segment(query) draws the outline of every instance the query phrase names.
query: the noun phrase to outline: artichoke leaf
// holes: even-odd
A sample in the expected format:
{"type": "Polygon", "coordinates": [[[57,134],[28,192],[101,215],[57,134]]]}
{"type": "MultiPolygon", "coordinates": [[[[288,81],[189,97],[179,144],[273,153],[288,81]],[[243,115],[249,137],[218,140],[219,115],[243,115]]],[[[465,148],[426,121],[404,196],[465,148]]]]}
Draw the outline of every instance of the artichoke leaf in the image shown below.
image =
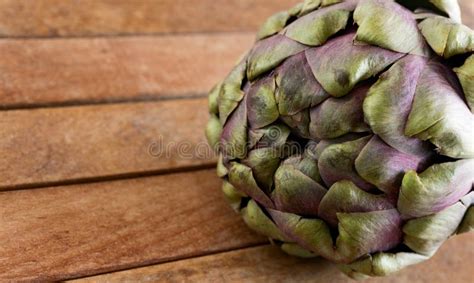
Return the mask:
{"type": "Polygon", "coordinates": [[[223,126],[226,122],[228,117],[237,107],[244,96],[244,92],[242,90],[242,83],[245,77],[245,71],[247,66],[245,57],[238,65],[233,68],[233,69],[227,77],[223,82],[220,89],[217,99],[219,115],[220,121],[223,126]]]}
{"type": "Polygon", "coordinates": [[[259,233],[268,237],[282,241],[289,241],[287,237],[283,234],[281,232],[275,224],[262,210],[254,200],[250,200],[245,208],[242,209],[242,215],[245,223],[251,228],[259,233]]]}
{"type": "Polygon", "coordinates": [[[308,63],[304,53],[300,53],[287,59],[277,70],[276,79],[277,88],[276,93],[278,108],[280,115],[293,115],[305,109],[320,103],[329,97],[329,95],[321,86],[314,77],[308,63]]]}
{"type": "Polygon", "coordinates": [[[239,163],[232,162],[229,171],[229,182],[237,189],[246,195],[251,197],[266,207],[270,208],[274,207],[273,203],[269,197],[261,190],[256,181],[253,175],[251,168],[239,163]]]}
{"type": "Polygon", "coordinates": [[[291,39],[306,45],[313,46],[318,46],[324,44],[330,36],[345,28],[349,18],[350,12],[354,10],[355,6],[354,2],[346,2],[334,5],[330,7],[314,11],[299,18],[286,28],[283,32],[284,35],[291,39]]]}
{"type": "Polygon", "coordinates": [[[402,184],[398,201],[398,210],[406,217],[420,217],[432,214],[442,210],[458,201],[471,190],[474,182],[474,159],[468,159],[452,162],[447,162],[433,165],[419,174],[415,171],[408,171],[403,178],[402,184]]]}
{"type": "Polygon", "coordinates": [[[462,86],[467,103],[470,108],[472,113],[474,114],[474,55],[470,55],[462,66],[454,69],[462,86]]]}
{"type": "Polygon", "coordinates": [[[339,98],[330,97],[320,104],[310,110],[310,120],[311,120],[309,128],[310,136],[315,139],[331,139],[339,137],[349,133],[364,132],[369,132],[370,130],[368,126],[364,121],[364,117],[362,109],[363,102],[369,88],[368,84],[363,84],[353,89],[347,96],[339,98]]]}
{"type": "Polygon", "coordinates": [[[279,114],[274,94],[275,92],[275,82],[273,76],[259,81],[252,85],[246,93],[247,97],[248,120],[251,128],[261,128],[266,126],[272,123],[279,118],[279,114]]]}
{"type": "Polygon", "coordinates": [[[423,57],[412,55],[408,55],[395,63],[385,72],[380,76],[376,83],[371,86],[365,99],[363,105],[364,118],[370,126],[371,130],[381,138],[387,144],[401,152],[418,156],[423,157],[430,154],[433,150],[428,143],[414,137],[409,137],[404,134],[404,128],[410,112],[414,97],[417,83],[421,73],[425,66],[428,60],[423,57]],[[398,90],[394,96],[394,89],[398,90]]]}
{"type": "Polygon", "coordinates": [[[458,23],[456,23],[449,19],[439,16],[432,16],[434,17],[429,17],[421,22],[419,26],[424,37],[432,49],[439,55],[445,58],[449,58],[455,55],[462,54],[474,51],[474,31],[468,27],[458,23]]]}
{"type": "Polygon", "coordinates": [[[474,157],[474,116],[470,111],[461,94],[462,92],[461,88],[454,73],[444,65],[434,61],[430,61],[422,72],[417,84],[414,101],[407,122],[404,133],[408,136],[415,136],[423,140],[428,140],[436,146],[440,154],[455,158],[470,158],[474,157]]]}
{"type": "Polygon", "coordinates": [[[333,227],[337,227],[338,222],[337,213],[364,212],[392,209],[394,208],[393,204],[383,195],[377,195],[371,194],[360,189],[353,183],[351,181],[343,180],[332,185],[321,201],[319,207],[319,217],[323,219],[333,227]]]}
{"type": "Polygon", "coordinates": [[[354,279],[362,279],[367,277],[365,276],[385,276],[396,272],[408,266],[420,263],[430,258],[429,257],[415,253],[404,252],[394,253],[386,253],[380,252],[366,257],[349,264],[340,266],[341,271],[342,271],[350,277],[354,279]]]}
{"type": "Polygon", "coordinates": [[[356,40],[364,42],[372,45],[376,45],[396,52],[407,53],[429,57],[429,50],[417,26],[416,20],[411,12],[403,7],[392,1],[380,0],[361,0],[357,6],[354,13],[354,21],[359,25],[356,36],[356,40]]]}
{"type": "Polygon", "coordinates": [[[323,150],[320,156],[318,164],[319,171],[322,178],[327,186],[330,187],[338,181],[345,180],[349,180],[351,181],[360,188],[364,190],[368,190],[375,187],[361,178],[355,170],[354,163],[357,157],[363,148],[370,140],[372,136],[366,136],[359,139],[338,144],[334,144],[329,146],[323,150]]]}
{"type": "Polygon", "coordinates": [[[432,256],[437,250],[449,237],[455,233],[465,213],[466,207],[460,202],[458,202],[435,214],[430,215],[410,220],[403,226],[404,239],[404,243],[414,251],[420,254],[428,256],[432,256]]]}
{"type": "Polygon", "coordinates": [[[376,186],[380,190],[386,193],[392,197],[397,195],[405,172],[412,170],[419,170],[425,167],[432,155],[431,153],[427,152],[425,156],[417,156],[401,152],[391,147],[374,135],[371,139],[361,151],[355,161],[355,168],[358,174],[365,180],[376,186]]]}
{"type": "Polygon", "coordinates": [[[272,197],[278,210],[299,214],[316,216],[318,212],[319,203],[326,192],[325,188],[290,164],[282,164],[276,171],[274,176],[275,184],[275,188],[272,193],[272,197]]]}
{"type": "Polygon", "coordinates": [[[356,84],[378,74],[391,64],[404,56],[404,54],[395,52],[374,46],[366,45],[353,45],[353,39],[356,33],[349,33],[329,40],[322,46],[306,50],[305,53],[309,64],[316,79],[327,92],[333,96],[338,97],[344,96],[350,92],[356,84]]]}
{"type": "Polygon", "coordinates": [[[304,50],[308,47],[291,39],[283,35],[277,34],[259,41],[256,44],[249,54],[248,59],[247,78],[252,81],[260,75],[278,66],[283,60],[304,50]]]}

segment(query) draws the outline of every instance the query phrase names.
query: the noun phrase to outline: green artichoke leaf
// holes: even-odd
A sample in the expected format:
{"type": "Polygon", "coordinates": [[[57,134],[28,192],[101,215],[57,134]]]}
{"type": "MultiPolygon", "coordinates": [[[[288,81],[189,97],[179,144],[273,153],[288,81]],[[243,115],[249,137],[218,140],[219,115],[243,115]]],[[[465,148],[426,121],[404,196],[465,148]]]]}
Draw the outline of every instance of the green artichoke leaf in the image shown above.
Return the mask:
{"type": "Polygon", "coordinates": [[[293,115],[305,109],[320,103],[329,97],[329,95],[316,80],[308,64],[305,54],[303,52],[289,58],[277,69],[276,78],[277,89],[276,92],[276,98],[280,115],[293,115]]]}
{"type": "Polygon", "coordinates": [[[248,61],[247,76],[249,80],[253,80],[262,74],[278,66],[283,60],[308,48],[308,47],[293,40],[281,34],[277,34],[259,41],[256,44],[249,54],[248,61]]]}
{"type": "Polygon", "coordinates": [[[328,38],[346,27],[350,14],[355,8],[355,2],[345,2],[326,8],[317,10],[299,18],[290,25],[284,29],[283,34],[291,39],[306,45],[313,46],[318,46],[324,44],[328,38]]]}
{"type": "Polygon", "coordinates": [[[275,188],[272,193],[272,198],[278,210],[299,214],[317,216],[320,201],[326,192],[325,188],[290,164],[282,164],[276,171],[274,176],[275,188]]]}
{"type": "Polygon", "coordinates": [[[277,210],[269,209],[268,211],[279,228],[286,236],[296,242],[302,247],[307,250],[309,250],[315,254],[320,255],[327,259],[336,259],[336,254],[333,248],[333,240],[332,240],[329,228],[325,222],[319,219],[304,218],[296,214],[282,212],[277,210]]]}
{"type": "Polygon", "coordinates": [[[467,103],[471,110],[474,115],[474,55],[470,55],[462,66],[454,69],[462,86],[467,103]]]}
{"type": "Polygon", "coordinates": [[[287,237],[283,234],[281,232],[275,224],[262,210],[259,206],[254,200],[250,200],[245,208],[243,208],[241,212],[245,223],[251,228],[259,233],[268,237],[282,241],[289,241],[287,237]]]}
{"type": "Polygon", "coordinates": [[[305,15],[317,9],[321,4],[321,0],[304,0],[304,2],[303,2],[299,12],[298,15],[300,17],[305,15]]]}
{"type": "Polygon", "coordinates": [[[234,210],[234,211],[239,212],[240,210],[241,201],[243,197],[247,197],[245,194],[237,190],[236,190],[234,186],[228,182],[224,180],[223,182],[222,189],[223,192],[225,197],[231,206],[234,210]]]}
{"type": "Polygon", "coordinates": [[[221,82],[213,87],[209,93],[208,98],[208,105],[209,113],[212,114],[218,115],[219,113],[219,111],[218,106],[219,108],[218,99],[219,93],[221,92],[222,84],[221,82]]]}
{"type": "Polygon", "coordinates": [[[253,175],[251,168],[245,165],[236,162],[232,162],[229,171],[229,182],[237,189],[246,195],[251,197],[266,207],[271,208],[275,207],[270,198],[261,190],[256,181],[253,175]]]}
{"type": "Polygon", "coordinates": [[[419,174],[414,171],[408,171],[405,175],[403,179],[398,202],[398,208],[402,215],[409,217],[421,217],[435,213],[455,203],[470,191],[474,182],[474,159],[468,159],[451,162],[447,162],[433,165],[419,174]]]}
{"type": "Polygon", "coordinates": [[[398,52],[407,53],[429,57],[429,50],[417,26],[417,22],[412,13],[396,3],[392,1],[380,0],[361,0],[357,6],[354,13],[354,21],[359,25],[356,36],[356,40],[381,47],[398,52]]]}
{"type": "Polygon", "coordinates": [[[375,187],[361,178],[355,170],[354,165],[355,160],[363,148],[370,140],[372,136],[366,136],[359,139],[338,144],[334,144],[329,146],[323,150],[320,156],[318,164],[320,174],[326,185],[330,187],[338,181],[345,180],[350,180],[360,188],[364,190],[368,190],[375,187]]]}
{"type": "Polygon", "coordinates": [[[350,277],[356,279],[361,278],[365,278],[365,276],[385,276],[396,272],[408,266],[422,262],[430,258],[429,257],[415,253],[404,252],[394,253],[386,253],[380,252],[366,257],[349,264],[340,266],[341,270],[350,277]]]}
{"type": "Polygon", "coordinates": [[[229,115],[232,113],[244,96],[244,92],[241,90],[243,81],[245,77],[245,71],[247,66],[245,57],[238,65],[234,67],[234,68],[223,82],[217,99],[219,116],[222,125],[224,125],[229,115]]]}
{"type": "Polygon", "coordinates": [[[458,23],[456,23],[449,19],[439,16],[432,16],[434,17],[429,17],[421,22],[419,26],[424,37],[432,49],[439,55],[445,58],[449,58],[455,55],[462,54],[474,51],[474,31],[468,27],[458,23]]]}
{"type": "Polygon", "coordinates": [[[352,132],[369,132],[370,130],[368,126],[364,121],[364,117],[362,109],[363,102],[369,88],[368,84],[363,84],[353,89],[348,95],[341,98],[337,98],[331,97],[327,99],[322,103],[310,110],[310,121],[309,130],[310,136],[315,139],[331,139],[339,137],[352,132]]]}
{"type": "Polygon", "coordinates": [[[384,210],[367,212],[343,213],[337,213],[339,235],[336,241],[337,251],[348,263],[366,254],[375,252],[388,250],[397,246],[400,242],[402,238],[401,227],[401,219],[397,209],[384,210]]]}
{"type": "Polygon", "coordinates": [[[217,173],[217,176],[223,178],[221,177],[225,177],[228,173],[228,170],[224,163],[224,157],[222,153],[219,153],[218,158],[216,169],[217,173]]]}
{"type": "Polygon", "coordinates": [[[270,192],[271,188],[273,184],[273,176],[275,172],[280,164],[280,153],[278,149],[270,147],[266,147],[262,148],[258,148],[251,150],[246,158],[241,162],[251,168],[256,181],[265,191],[270,192]]]}
{"type": "Polygon", "coordinates": [[[416,89],[414,101],[408,119],[405,129],[406,136],[415,136],[423,140],[428,140],[436,146],[440,154],[455,158],[474,158],[474,117],[465,102],[462,96],[462,91],[453,72],[444,65],[438,62],[430,61],[421,73],[416,89]]]}
{"type": "Polygon", "coordinates": [[[261,128],[266,126],[272,123],[279,118],[279,114],[277,106],[275,99],[275,81],[273,77],[271,77],[260,80],[253,84],[247,92],[247,100],[248,118],[251,128],[261,128]]]}
{"type": "Polygon", "coordinates": [[[405,244],[414,251],[420,254],[428,256],[432,256],[437,250],[449,237],[455,233],[466,211],[466,207],[460,202],[458,202],[435,214],[414,219],[407,221],[403,227],[404,239],[405,244]]]}
{"type": "Polygon", "coordinates": [[[215,114],[210,114],[210,116],[207,125],[206,124],[205,134],[209,144],[214,151],[216,151],[218,146],[219,140],[223,129],[219,119],[215,114]]]}
{"type": "Polygon", "coordinates": [[[279,32],[286,26],[287,22],[290,18],[291,16],[289,12],[285,11],[281,11],[281,12],[275,14],[268,18],[264,23],[259,30],[257,34],[257,40],[260,40],[266,38],[279,32]]]}
{"type": "Polygon", "coordinates": [[[373,136],[371,139],[361,151],[355,161],[355,168],[358,174],[365,180],[376,186],[380,190],[391,196],[397,196],[405,172],[411,170],[417,170],[424,167],[432,156],[428,151],[425,156],[417,156],[401,152],[388,145],[377,136],[373,136]]]}
{"type": "Polygon", "coordinates": [[[356,33],[349,33],[330,40],[322,46],[316,48],[312,48],[305,51],[308,62],[316,79],[327,92],[333,96],[338,97],[344,96],[350,92],[356,84],[378,74],[394,62],[404,56],[404,54],[395,52],[374,46],[364,45],[353,45],[353,39],[356,33]]]}
{"type": "Polygon", "coordinates": [[[385,72],[380,76],[376,83],[371,86],[365,99],[363,105],[364,118],[370,126],[371,130],[381,138],[385,142],[394,148],[401,152],[414,155],[421,157],[425,157],[431,153],[431,147],[428,142],[424,142],[417,138],[409,137],[404,134],[404,128],[410,112],[414,97],[417,83],[420,75],[428,60],[426,58],[414,55],[407,55],[394,64],[385,72]],[[394,95],[394,89],[397,89],[397,95],[394,95]]]}
{"type": "Polygon", "coordinates": [[[288,254],[291,255],[303,258],[313,258],[319,256],[313,252],[306,249],[295,243],[284,243],[281,245],[281,249],[288,254]]]}
{"type": "Polygon", "coordinates": [[[343,180],[344,181],[339,181],[332,185],[321,201],[319,207],[319,216],[333,227],[337,227],[338,223],[337,213],[366,212],[393,209],[394,207],[392,203],[383,195],[374,195],[364,191],[359,188],[353,183],[351,181],[343,180]]]}

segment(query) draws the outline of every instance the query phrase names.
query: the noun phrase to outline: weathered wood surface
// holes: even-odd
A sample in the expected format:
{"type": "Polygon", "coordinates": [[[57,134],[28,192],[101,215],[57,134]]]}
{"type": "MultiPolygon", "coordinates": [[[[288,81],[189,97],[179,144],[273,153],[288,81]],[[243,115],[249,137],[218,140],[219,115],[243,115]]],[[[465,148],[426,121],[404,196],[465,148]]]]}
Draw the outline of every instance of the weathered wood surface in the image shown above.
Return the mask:
{"type": "Polygon", "coordinates": [[[239,58],[251,45],[254,40],[254,33],[234,33],[230,34],[194,35],[174,35],[155,37],[132,37],[81,39],[8,39],[0,40],[0,108],[9,108],[33,106],[129,101],[198,96],[203,96],[215,83],[226,75],[239,58]]]}
{"type": "MultiPolygon", "coordinates": [[[[329,282],[333,283],[356,282],[350,279],[340,272],[334,264],[319,258],[310,260],[306,260],[288,256],[272,245],[255,247],[184,260],[108,274],[78,280],[73,282],[225,282],[329,282]]],[[[467,234],[453,238],[446,242],[435,256],[427,262],[407,268],[396,274],[382,278],[372,278],[362,282],[369,283],[401,283],[412,282],[421,283],[472,282],[473,275],[472,268],[472,261],[466,260],[474,256],[473,242],[474,234],[467,234]]]]}
{"type": "Polygon", "coordinates": [[[42,186],[54,183],[81,181],[92,179],[142,174],[149,172],[156,173],[188,167],[207,166],[214,164],[213,152],[208,146],[203,133],[208,116],[206,98],[194,99],[174,100],[149,103],[131,103],[74,107],[47,108],[28,110],[0,111],[0,174],[0,189],[8,189],[29,186],[42,186]]]}
{"type": "Polygon", "coordinates": [[[126,268],[201,255],[250,246],[265,242],[263,238],[257,236],[244,225],[242,220],[228,206],[219,190],[220,183],[213,169],[188,173],[170,174],[162,176],[31,190],[4,192],[0,194],[0,214],[1,218],[0,233],[0,281],[15,280],[54,280],[89,275],[126,268]]]}
{"type": "Polygon", "coordinates": [[[254,30],[262,23],[264,19],[277,11],[287,9],[301,0],[137,0],[7,0],[0,0],[0,36],[19,37],[84,36],[165,33],[188,32],[221,32],[249,30],[254,30]]]}
{"type": "MultiPolygon", "coordinates": [[[[301,0],[200,0],[190,2],[189,0],[136,0],[132,1],[124,0],[75,0],[0,0],[0,37],[41,37],[114,35],[167,33],[186,32],[223,32],[249,30],[254,30],[258,28],[265,18],[280,10],[286,10],[301,0]]],[[[472,0],[460,0],[463,12],[463,19],[466,24],[474,28],[474,21],[472,17],[474,9],[472,0]]]]}

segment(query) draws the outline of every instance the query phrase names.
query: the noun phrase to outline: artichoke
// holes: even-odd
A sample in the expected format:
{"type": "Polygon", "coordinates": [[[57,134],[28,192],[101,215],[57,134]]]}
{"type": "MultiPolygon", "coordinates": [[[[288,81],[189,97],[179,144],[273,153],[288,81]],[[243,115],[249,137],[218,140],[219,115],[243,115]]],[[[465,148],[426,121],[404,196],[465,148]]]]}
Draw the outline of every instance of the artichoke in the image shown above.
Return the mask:
{"type": "Polygon", "coordinates": [[[269,238],[287,253],[303,257],[320,256],[338,264],[343,272],[354,278],[386,275],[430,258],[451,235],[474,230],[474,191],[474,31],[460,23],[460,10],[455,0],[394,1],[390,0],[307,0],[299,5],[270,17],[258,32],[256,43],[224,80],[213,88],[208,96],[210,117],[206,130],[208,141],[218,152],[217,174],[223,179],[223,192],[235,210],[239,212],[248,226],[269,238]]]}

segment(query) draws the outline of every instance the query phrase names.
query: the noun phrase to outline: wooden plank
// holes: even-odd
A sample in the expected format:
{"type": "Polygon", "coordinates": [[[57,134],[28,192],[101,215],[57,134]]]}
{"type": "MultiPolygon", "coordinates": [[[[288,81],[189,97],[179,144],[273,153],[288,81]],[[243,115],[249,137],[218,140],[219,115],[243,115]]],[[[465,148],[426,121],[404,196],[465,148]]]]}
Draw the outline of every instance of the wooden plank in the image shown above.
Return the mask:
{"type": "Polygon", "coordinates": [[[194,1],[182,0],[61,0],[0,0],[0,7],[0,36],[86,36],[97,35],[166,33],[177,32],[203,32],[255,30],[267,17],[278,11],[290,8],[301,0],[200,0],[194,1]]]}
{"type": "Polygon", "coordinates": [[[13,191],[0,193],[0,214],[1,218],[0,233],[0,281],[39,280],[56,280],[95,274],[103,272],[206,254],[254,245],[265,242],[263,238],[257,236],[245,226],[238,215],[233,212],[224,199],[220,191],[220,183],[213,169],[188,173],[172,174],[154,177],[32,190],[13,191]]]}
{"type": "MultiPolygon", "coordinates": [[[[146,267],[81,279],[73,282],[225,282],[321,282],[342,283],[353,282],[349,278],[342,274],[335,265],[321,259],[303,260],[283,254],[276,246],[261,246],[196,258],[188,259],[146,267]]],[[[472,258],[474,254],[474,233],[459,236],[448,241],[433,258],[426,262],[405,269],[398,273],[387,277],[370,279],[363,281],[369,283],[394,283],[417,282],[443,283],[447,282],[466,283],[471,282],[474,275],[472,268],[472,258]]]]}
{"type": "Polygon", "coordinates": [[[472,29],[474,29],[474,1],[470,0],[458,0],[459,3],[461,7],[461,11],[463,23],[464,24],[468,26],[472,29]]]}
{"type": "MultiPolygon", "coordinates": [[[[203,32],[255,30],[269,16],[278,11],[288,9],[301,0],[203,0],[193,1],[191,5],[189,0],[80,0],[0,0],[0,36],[15,37],[87,36],[129,34],[145,34],[187,32],[203,32]]],[[[460,0],[463,10],[472,10],[472,0],[460,0]]],[[[465,21],[473,27],[472,12],[471,17],[465,16],[465,21]]]]}
{"type": "Polygon", "coordinates": [[[0,189],[50,185],[59,182],[65,183],[115,176],[137,175],[149,172],[153,173],[166,172],[188,167],[211,166],[215,161],[213,153],[208,146],[204,136],[204,128],[207,121],[207,99],[193,99],[175,100],[147,103],[128,103],[120,104],[4,111],[0,111],[0,176],[0,189]]]}
{"type": "Polygon", "coordinates": [[[0,108],[24,107],[34,105],[65,104],[75,104],[101,102],[132,101],[189,96],[201,96],[226,75],[241,55],[251,46],[254,39],[253,33],[235,33],[231,34],[197,35],[179,35],[156,37],[140,37],[73,39],[0,40],[0,108]]]}

